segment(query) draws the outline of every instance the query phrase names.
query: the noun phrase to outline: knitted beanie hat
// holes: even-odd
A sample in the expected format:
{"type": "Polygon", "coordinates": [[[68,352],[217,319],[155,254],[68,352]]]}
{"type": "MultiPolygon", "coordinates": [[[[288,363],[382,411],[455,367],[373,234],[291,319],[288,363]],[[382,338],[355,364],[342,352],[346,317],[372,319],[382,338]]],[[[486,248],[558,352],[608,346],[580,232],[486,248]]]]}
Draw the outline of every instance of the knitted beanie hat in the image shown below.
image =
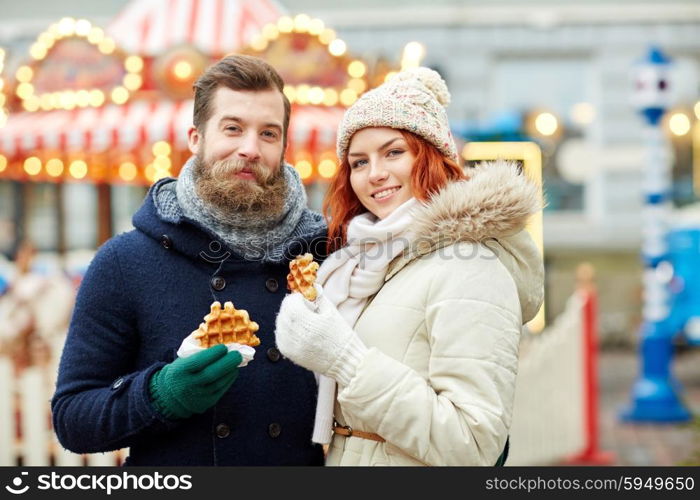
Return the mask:
{"type": "Polygon", "coordinates": [[[342,161],[346,154],[353,134],[366,127],[387,127],[409,131],[421,137],[433,145],[443,154],[458,163],[458,152],[451,133],[445,108],[449,104],[450,94],[444,81],[436,71],[423,67],[419,67],[400,72],[387,82],[363,94],[345,113],[338,129],[337,148],[338,158],[342,161]]]}

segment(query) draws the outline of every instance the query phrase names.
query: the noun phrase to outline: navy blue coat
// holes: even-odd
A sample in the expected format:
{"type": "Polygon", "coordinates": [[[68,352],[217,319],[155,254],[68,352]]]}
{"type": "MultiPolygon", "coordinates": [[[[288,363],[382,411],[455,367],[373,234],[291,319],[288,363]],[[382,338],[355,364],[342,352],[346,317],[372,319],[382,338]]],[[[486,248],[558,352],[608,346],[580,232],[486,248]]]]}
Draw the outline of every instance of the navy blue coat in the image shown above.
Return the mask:
{"type": "MultiPolygon", "coordinates": [[[[322,448],[311,441],[317,392],[314,374],[284,359],[275,348],[275,317],[286,291],[288,263],[272,264],[243,260],[217,241],[214,235],[192,221],[184,220],[176,224],[160,219],[150,193],[132,220],[136,229],[112,238],[99,249],[82,282],[59,368],[56,391],[52,401],[54,429],[62,446],[76,453],[92,453],[131,447],[127,465],[322,465],[322,448]],[[205,413],[181,420],[169,420],[157,411],[149,397],[148,382],[154,372],[174,359],[182,340],[201,323],[213,300],[232,301],[237,308],[246,309],[260,327],[257,336],[261,339],[254,360],[240,370],[238,378],[219,402],[205,413]],[[215,261],[228,251],[232,255],[222,264],[215,261]]],[[[311,250],[320,261],[323,233],[290,242],[289,257],[311,250]]]]}

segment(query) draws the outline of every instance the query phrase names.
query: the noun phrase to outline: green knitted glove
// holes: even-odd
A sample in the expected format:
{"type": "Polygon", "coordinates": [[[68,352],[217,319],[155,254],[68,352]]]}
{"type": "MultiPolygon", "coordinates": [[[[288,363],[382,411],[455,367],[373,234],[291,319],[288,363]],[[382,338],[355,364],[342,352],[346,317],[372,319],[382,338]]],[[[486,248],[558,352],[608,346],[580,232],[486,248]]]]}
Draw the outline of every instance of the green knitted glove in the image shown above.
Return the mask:
{"type": "Polygon", "coordinates": [[[195,414],[202,413],[214,405],[228,389],[238,376],[238,366],[242,360],[241,354],[237,351],[227,352],[226,346],[219,344],[186,358],[179,358],[154,373],[149,383],[149,388],[152,400],[159,411],[168,418],[175,419],[187,418],[195,414]]]}

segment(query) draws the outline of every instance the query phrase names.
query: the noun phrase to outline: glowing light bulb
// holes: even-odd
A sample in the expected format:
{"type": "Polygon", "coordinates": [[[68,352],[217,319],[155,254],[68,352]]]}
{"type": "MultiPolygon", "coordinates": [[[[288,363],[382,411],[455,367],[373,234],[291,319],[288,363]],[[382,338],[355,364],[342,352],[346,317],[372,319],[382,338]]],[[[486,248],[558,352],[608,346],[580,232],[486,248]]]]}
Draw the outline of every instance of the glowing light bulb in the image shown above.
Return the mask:
{"type": "Polygon", "coordinates": [[[672,115],[669,120],[669,127],[672,133],[677,136],[683,136],[687,134],[690,130],[691,126],[689,118],[686,114],[681,112],[677,112],[672,115]]]}
{"type": "Polygon", "coordinates": [[[77,97],[74,93],[70,91],[66,91],[61,94],[60,103],[61,101],[61,107],[67,110],[71,110],[75,108],[77,104],[77,97]]]}
{"type": "Polygon", "coordinates": [[[176,78],[182,81],[186,80],[192,76],[193,70],[192,65],[187,61],[178,61],[173,68],[173,73],[176,78]]]}
{"type": "Polygon", "coordinates": [[[358,60],[354,60],[349,64],[348,69],[348,74],[353,78],[360,78],[364,76],[366,72],[366,66],[363,62],[358,60]]]}
{"type": "Polygon", "coordinates": [[[315,35],[317,36],[321,34],[325,28],[325,26],[324,22],[320,19],[312,19],[309,24],[308,30],[310,34],[315,35]]]}
{"type": "Polygon", "coordinates": [[[84,37],[89,34],[92,27],[91,23],[84,19],[80,19],[74,24],[75,34],[84,37]]]}
{"type": "Polygon", "coordinates": [[[97,27],[92,27],[90,31],[87,36],[88,41],[93,44],[98,45],[104,38],[104,32],[101,28],[97,27]]]}
{"type": "Polygon", "coordinates": [[[166,156],[157,156],[153,161],[153,166],[160,170],[169,170],[172,164],[171,159],[166,156]]]}
{"type": "Polygon", "coordinates": [[[309,103],[308,96],[310,88],[309,85],[303,84],[296,87],[296,101],[300,104],[305,104],[309,103]]]}
{"type": "Polygon", "coordinates": [[[42,60],[47,54],[47,47],[43,43],[37,42],[31,46],[30,50],[30,54],[34,59],[38,60],[42,60]]]}
{"type": "Polygon", "coordinates": [[[141,57],[134,55],[130,55],[132,56],[127,57],[125,61],[125,68],[128,72],[135,73],[140,72],[143,68],[144,63],[141,57]]]}
{"type": "Polygon", "coordinates": [[[98,44],[98,50],[102,53],[106,55],[111,54],[115,50],[116,46],[115,42],[110,38],[103,38],[98,44]]]}
{"type": "Polygon", "coordinates": [[[278,19],[277,24],[278,29],[282,33],[291,33],[294,28],[294,23],[293,19],[287,16],[283,16],[278,19]]]}
{"type": "Polygon", "coordinates": [[[329,43],[329,52],[333,55],[337,57],[343,55],[346,51],[347,47],[345,42],[340,39],[336,39],[329,43]]]}
{"type": "Polygon", "coordinates": [[[329,28],[325,28],[320,34],[319,37],[319,41],[324,44],[326,45],[330,43],[334,40],[336,39],[336,35],[335,31],[329,28]]]}
{"type": "Polygon", "coordinates": [[[119,175],[121,179],[128,182],[133,180],[137,174],[137,167],[131,162],[123,162],[119,168],[119,175]]]}
{"type": "Polygon", "coordinates": [[[34,88],[32,84],[24,82],[26,83],[21,83],[17,86],[16,91],[16,95],[22,99],[28,99],[34,92],[34,88]]]}
{"type": "Polygon", "coordinates": [[[102,105],[105,100],[105,95],[101,90],[95,89],[90,91],[90,106],[94,107],[98,107],[102,105]]]}
{"type": "Polygon", "coordinates": [[[294,19],[294,25],[295,31],[305,33],[308,29],[311,19],[308,15],[304,14],[298,14],[294,19]]]}
{"type": "Polygon", "coordinates": [[[40,101],[38,97],[34,95],[32,95],[27,99],[22,102],[24,109],[30,112],[38,111],[36,110],[40,109],[40,101]]]}
{"type": "Polygon", "coordinates": [[[52,158],[47,161],[46,166],[46,170],[48,174],[52,177],[58,177],[62,174],[64,170],[64,166],[61,160],[56,158],[52,158]]]}
{"type": "Polygon", "coordinates": [[[69,167],[69,171],[70,175],[77,179],[83,179],[87,174],[88,169],[87,165],[84,161],[80,160],[76,160],[71,163],[69,167]]]}
{"type": "Polygon", "coordinates": [[[348,83],[348,88],[349,88],[355,91],[358,95],[365,91],[367,86],[364,80],[357,78],[352,78],[348,83]]]}
{"type": "Polygon", "coordinates": [[[152,152],[154,156],[166,156],[170,155],[171,151],[171,147],[169,143],[165,141],[159,141],[154,143],[152,147],[152,152]]]}
{"type": "Polygon", "coordinates": [[[17,70],[15,75],[18,81],[24,83],[28,82],[32,79],[33,75],[33,69],[28,66],[20,66],[17,70]]]}
{"type": "Polygon", "coordinates": [[[312,166],[310,162],[306,160],[300,160],[294,165],[301,179],[307,179],[311,176],[312,172],[312,166]]]}
{"type": "Polygon", "coordinates": [[[552,114],[548,112],[545,112],[538,115],[535,120],[535,127],[537,131],[541,134],[545,136],[550,136],[557,132],[558,126],[558,122],[556,117],[552,114]]]}
{"type": "Polygon", "coordinates": [[[123,104],[127,101],[129,97],[129,93],[127,89],[123,87],[117,87],[112,90],[111,94],[111,98],[114,103],[119,105],[123,104]]]}
{"type": "Polygon", "coordinates": [[[319,175],[324,178],[329,179],[333,177],[337,170],[337,164],[332,160],[328,159],[324,159],[319,163],[318,168],[319,175]]]}
{"type": "Polygon", "coordinates": [[[75,31],[75,21],[73,18],[65,17],[59,21],[58,26],[59,37],[65,37],[72,36],[75,31]]]}
{"type": "Polygon", "coordinates": [[[138,90],[141,86],[143,81],[141,75],[133,73],[129,73],[124,76],[123,80],[123,84],[125,88],[131,91],[138,90]]]}
{"type": "Polygon", "coordinates": [[[338,94],[336,90],[331,88],[329,88],[324,91],[324,97],[323,104],[327,106],[335,106],[338,102],[338,98],[339,100],[338,94]]]}
{"type": "Polygon", "coordinates": [[[309,89],[308,95],[308,99],[311,104],[317,105],[322,103],[324,99],[324,92],[322,88],[316,86],[309,89]]]}
{"type": "Polygon", "coordinates": [[[38,157],[33,156],[28,158],[24,161],[23,167],[26,173],[33,176],[38,174],[41,170],[42,166],[41,161],[38,157]]]}
{"type": "Polygon", "coordinates": [[[296,90],[294,86],[290,85],[285,85],[283,89],[283,92],[287,98],[290,102],[290,103],[294,103],[296,100],[296,90]]]}
{"type": "Polygon", "coordinates": [[[349,106],[353,104],[357,99],[357,93],[353,89],[345,88],[340,94],[340,101],[343,106],[349,106]]]}
{"type": "Polygon", "coordinates": [[[77,106],[82,108],[86,107],[90,105],[90,91],[83,89],[76,92],[76,102],[77,106]]]}
{"type": "Polygon", "coordinates": [[[419,66],[422,60],[425,55],[425,47],[421,43],[413,41],[406,44],[403,51],[401,65],[402,69],[406,69],[419,66]]]}

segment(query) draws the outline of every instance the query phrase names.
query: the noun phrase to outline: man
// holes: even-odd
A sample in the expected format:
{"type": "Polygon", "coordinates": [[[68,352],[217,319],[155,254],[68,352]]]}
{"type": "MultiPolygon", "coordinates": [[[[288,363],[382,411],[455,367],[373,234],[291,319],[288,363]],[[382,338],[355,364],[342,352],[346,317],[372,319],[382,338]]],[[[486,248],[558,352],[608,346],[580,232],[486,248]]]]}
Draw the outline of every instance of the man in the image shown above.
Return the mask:
{"type": "Polygon", "coordinates": [[[314,252],[313,244],[323,239],[326,229],[321,216],[307,210],[304,189],[293,167],[283,163],[290,109],[280,76],[266,62],[250,56],[229,56],[208,69],[195,85],[194,126],[188,131],[189,147],[195,156],[186,163],[177,179],[164,179],[153,186],[133,220],[134,230],[111,239],[98,251],[82,283],[59,370],[56,392],[52,401],[54,427],[60,442],[73,452],[88,453],[130,447],[129,465],[322,465],[322,448],[311,443],[316,397],[315,375],[285,360],[275,347],[274,319],[286,291],[287,262],[299,253],[314,252]],[[245,309],[259,326],[255,359],[240,369],[241,356],[218,345],[187,358],[175,357],[182,340],[199,326],[214,300],[232,301],[237,309],[245,309]]]}

